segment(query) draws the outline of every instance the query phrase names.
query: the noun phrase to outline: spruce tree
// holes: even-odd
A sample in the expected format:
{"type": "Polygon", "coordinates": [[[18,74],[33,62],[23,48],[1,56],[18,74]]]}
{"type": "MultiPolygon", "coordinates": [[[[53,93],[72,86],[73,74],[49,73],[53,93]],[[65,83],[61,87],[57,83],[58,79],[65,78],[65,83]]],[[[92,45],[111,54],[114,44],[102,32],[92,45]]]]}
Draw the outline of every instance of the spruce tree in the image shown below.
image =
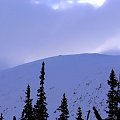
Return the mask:
{"type": "Polygon", "coordinates": [[[80,107],[78,107],[77,115],[76,120],[83,120],[82,117],[82,112],[80,107]]]}
{"type": "Polygon", "coordinates": [[[19,120],[25,120],[24,115],[24,108],[22,112],[21,119],[19,120]]]}
{"type": "Polygon", "coordinates": [[[1,120],[5,119],[3,118],[3,114],[1,112],[0,120],[1,120]]]}
{"type": "Polygon", "coordinates": [[[69,112],[68,108],[67,99],[65,95],[65,92],[63,95],[63,99],[61,100],[61,104],[57,110],[59,110],[61,113],[58,119],[59,120],[68,120],[69,116],[69,112]]]}
{"type": "Polygon", "coordinates": [[[24,108],[22,112],[21,120],[34,120],[33,113],[32,100],[30,97],[30,87],[28,84],[27,89],[25,93],[26,95],[25,105],[24,108]]]}
{"type": "Polygon", "coordinates": [[[47,103],[46,102],[46,98],[45,94],[46,94],[44,90],[44,83],[45,77],[45,73],[44,69],[45,63],[44,62],[42,63],[41,74],[39,78],[40,78],[40,87],[37,92],[38,92],[37,95],[37,101],[35,106],[34,107],[34,114],[35,120],[47,120],[47,119],[49,116],[47,112],[47,106],[46,108],[47,103]]]}
{"type": "Polygon", "coordinates": [[[115,73],[113,69],[110,74],[110,76],[108,82],[109,87],[110,85],[110,90],[109,90],[107,95],[108,97],[107,104],[108,102],[108,109],[107,114],[108,112],[108,118],[114,120],[118,119],[117,118],[118,106],[118,100],[116,99],[118,99],[117,95],[117,91],[118,81],[116,79],[115,73]]]}
{"type": "Polygon", "coordinates": [[[118,85],[117,94],[118,106],[117,119],[120,120],[120,76],[119,74],[119,78],[118,85]]]}
{"type": "Polygon", "coordinates": [[[13,120],[16,120],[16,116],[13,116],[13,120]]]}

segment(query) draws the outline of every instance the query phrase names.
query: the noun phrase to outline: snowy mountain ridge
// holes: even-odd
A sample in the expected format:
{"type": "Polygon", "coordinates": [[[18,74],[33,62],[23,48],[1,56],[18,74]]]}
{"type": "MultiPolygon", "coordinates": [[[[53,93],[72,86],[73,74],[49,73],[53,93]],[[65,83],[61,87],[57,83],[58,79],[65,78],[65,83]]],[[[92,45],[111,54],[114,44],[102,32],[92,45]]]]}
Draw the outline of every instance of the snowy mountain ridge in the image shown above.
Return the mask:
{"type": "MultiPolygon", "coordinates": [[[[52,120],[56,118],[59,114],[60,113],[56,110],[60,104],[61,99],[64,92],[66,93],[66,97],[68,98],[68,102],[70,115],[70,120],[74,120],[75,119],[78,106],[82,108],[83,112],[83,116],[86,120],[87,111],[91,109],[90,120],[94,120],[94,115],[92,109],[93,106],[97,106],[96,107],[101,110],[99,111],[103,117],[106,117],[106,113],[103,111],[106,110],[106,101],[107,97],[106,95],[109,88],[107,84],[107,80],[109,79],[109,75],[111,71],[111,69],[114,69],[116,73],[117,77],[120,71],[120,56],[107,55],[95,54],[79,54],[77,55],[72,55],[58,56],[44,59],[45,63],[45,90],[47,98],[49,117],[50,115],[49,120],[52,120]]],[[[24,105],[25,93],[27,86],[28,82],[30,84],[31,88],[31,96],[33,99],[33,105],[36,101],[36,98],[37,90],[39,86],[39,78],[41,67],[43,60],[39,60],[37,61],[25,64],[6,70],[0,72],[0,112],[4,112],[3,113],[5,120],[10,120],[15,115],[19,118],[20,118],[22,109],[24,105]]]]}

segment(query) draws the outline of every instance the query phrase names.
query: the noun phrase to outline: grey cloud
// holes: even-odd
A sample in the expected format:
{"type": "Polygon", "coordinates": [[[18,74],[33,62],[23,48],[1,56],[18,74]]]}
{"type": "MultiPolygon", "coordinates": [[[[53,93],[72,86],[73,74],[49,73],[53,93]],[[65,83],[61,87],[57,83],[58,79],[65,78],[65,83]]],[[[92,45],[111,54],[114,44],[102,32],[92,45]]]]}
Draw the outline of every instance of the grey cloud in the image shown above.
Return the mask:
{"type": "Polygon", "coordinates": [[[21,0],[19,2],[15,0],[5,0],[4,2],[0,0],[0,13],[2,16],[0,20],[0,54],[1,58],[7,58],[9,62],[9,60],[18,63],[26,62],[31,60],[39,59],[44,57],[62,54],[69,54],[86,52],[90,52],[102,45],[109,38],[115,35],[120,33],[120,23],[119,25],[120,17],[120,13],[119,15],[120,7],[120,0],[115,0],[113,1],[109,0],[102,8],[96,9],[88,5],[83,5],[80,7],[78,6],[68,10],[62,11],[54,11],[48,7],[43,5],[44,6],[35,6],[30,4],[29,1],[21,0]]]}

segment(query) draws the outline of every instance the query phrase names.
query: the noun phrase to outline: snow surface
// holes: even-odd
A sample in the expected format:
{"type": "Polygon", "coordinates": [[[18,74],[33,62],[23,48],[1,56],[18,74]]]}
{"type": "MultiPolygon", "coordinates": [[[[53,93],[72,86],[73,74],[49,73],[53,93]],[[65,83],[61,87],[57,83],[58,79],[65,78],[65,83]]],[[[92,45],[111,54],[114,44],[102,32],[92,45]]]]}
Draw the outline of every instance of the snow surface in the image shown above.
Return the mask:
{"type": "MultiPolygon", "coordinates": [[[[109,75],[111,71],[111,69],[114,69],[116,73],[117,77],[120,71],[120,56],[115,56],[96,54],[77,54],[79,55],[74,55],[58,56],[45,59],[44,58],[45,64],[45,74],[46,72],[45,79],[45,90],[47,98],[48,107],[49,115],[49,120],[54,120],[59,114],[60,113],[56,110],[60,104],[64,91],[65,92],[68,99],[69,110],[70,114],[70,119],[68,120],[74,120],[76,116],[77,109],[80,105],[83,111],[83,116],[86,120],[87,111],[91,109],[90,119],[88,120],[95,120],[95,119],[92,108],[95,105],[103,117],[107,117],[105,112],[106,108],[106,101],[107,97],[106,95],[109,88],[107,84],[107,80],[109,79],[109,75]]],[[[4,115],[5,120],[12,120],[12,118],[15,114],[18,118],[20,118],[22,109],[24,105],[25,96],[25,92],[28,84],[29,83],[31,87],[31,96],[33,99],[33,105],[36,101],[36,98],[37,90],[39,87],[39,78],[41,67],[43,60],[39,60],[37,61],[25,64],[6,70],[0,72],[0,112],[3,112],[3,117],[4,115]]]]}

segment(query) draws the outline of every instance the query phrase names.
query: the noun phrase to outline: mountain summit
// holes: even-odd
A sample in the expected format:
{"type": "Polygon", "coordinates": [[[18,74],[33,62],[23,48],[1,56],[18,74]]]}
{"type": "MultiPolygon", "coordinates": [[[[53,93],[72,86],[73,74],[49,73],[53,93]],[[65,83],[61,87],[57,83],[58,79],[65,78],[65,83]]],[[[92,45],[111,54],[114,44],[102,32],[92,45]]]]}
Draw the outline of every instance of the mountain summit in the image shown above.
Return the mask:
{"type": "MultiPolygon", "coordinates": [[[[117,77],[120,71],[120,56],[105,55],[99,54],[79,54],[77,55],[72,55],[58,56],[45,59],[44,58],[45,66],[45,90],[47,98],[49,117],[50,115],[49,120],[55,119],[58,114],[56,109],[57,109],[60,104],[60,101],[62,97],[63,93],[66,93],[66,97],[68,98],[68,106],[70,115],[70,119],[72,120],[76,117],[77,107],[80,105],[83,111],[83,117],[86,118],[87,113],[88,109],[92,111],[90,115],[90,120],[94,120],[92,108],[94,106],[96,106],[99,110],[100,113],[104,118],[106,114],[105,112],[102,112],[106,110],[106,101],[107,97],[106,95],[108,91],[109,87],[107,84],[107,80],[109,79],[109,75],[112,68],[113,69],[115,70],[117,77]]],[[[6,70],[0,72],[0,111],[3,112],[3,116],[4,114],[6,120],[10,120],[15,115],[20,118],[22,109],[24,105],[25,95],[25,91],[27,87],[28,82],[29,83],[31,87],[31,95],[33,99],[34,97],[33,103],[34,105],[36,100],[37,90],[39,86],[39,76],[43,60],[39,60],[37,61],[25,64],[6,70]]]]}

